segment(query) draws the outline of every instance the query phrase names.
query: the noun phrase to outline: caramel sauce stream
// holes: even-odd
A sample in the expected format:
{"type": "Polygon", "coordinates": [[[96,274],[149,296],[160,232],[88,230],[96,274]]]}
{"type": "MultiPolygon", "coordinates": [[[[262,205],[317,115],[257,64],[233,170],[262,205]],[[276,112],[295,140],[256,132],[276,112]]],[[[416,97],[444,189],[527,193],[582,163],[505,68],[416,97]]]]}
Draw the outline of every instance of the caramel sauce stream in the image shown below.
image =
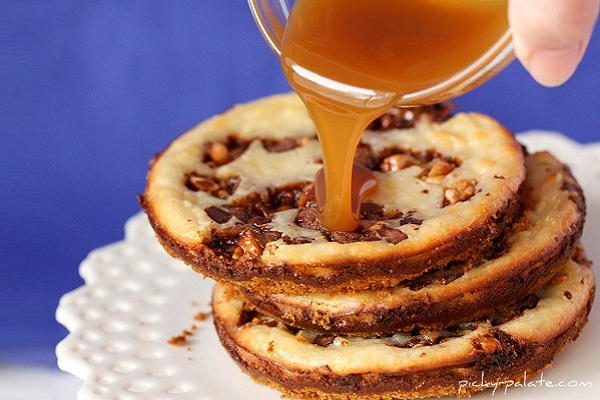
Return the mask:
{"type": "Polygon", "coordinates": [[[330,230],[351,231],[358,227],[360,202],[362,198],[376,191],[376,181],[371,172],[353,165],[354,155],[362,133],[370,122],[385,112],[404,94],[423,90],[439,84],[466,67],[487,51],[507,29],[507,0],[297,0],[289,15],[282,41],[282,66],[288,81],[305,103],[314,122],[322,149],[324,169],[317,177],[317,192],[321,223],[330,230]]]}

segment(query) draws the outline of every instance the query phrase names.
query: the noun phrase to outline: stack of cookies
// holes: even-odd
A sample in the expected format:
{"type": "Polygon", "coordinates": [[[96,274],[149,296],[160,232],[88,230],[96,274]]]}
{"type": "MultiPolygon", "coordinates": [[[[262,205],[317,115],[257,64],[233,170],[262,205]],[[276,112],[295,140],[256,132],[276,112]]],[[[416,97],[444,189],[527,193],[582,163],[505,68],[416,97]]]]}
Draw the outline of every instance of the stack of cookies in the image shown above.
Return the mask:
{"type": "Polygon", "coordinates": [[[593,272],[579,243],[585,217],[584,195],[568,168],[547,152],[530,154],[495,120],[477,113],[455,113],[445,104],[409,109],[394,109],[371,124],[358,147],[355,162],[372,169],[378,181],[378,189],[360,207],[361,225],[353,232],[331,232],[319,222],[313,177],[322,166],[319,144],[311,120],[295,93],[265,98],[233,108],[199,125],[174,141],[151,165],[146,192],[139,198],[160,241],[170,254],[186,262],[196,271],[217,281],[213,296],[214,321],[221,343],[245,372],[292,398],[339,399],[379,399],[466,396],[486,386],[463,384],[483,379],[488,382],[515,381],[544,369],[567,343],[575,339],[587,320],[595,289],[593,272]]]}

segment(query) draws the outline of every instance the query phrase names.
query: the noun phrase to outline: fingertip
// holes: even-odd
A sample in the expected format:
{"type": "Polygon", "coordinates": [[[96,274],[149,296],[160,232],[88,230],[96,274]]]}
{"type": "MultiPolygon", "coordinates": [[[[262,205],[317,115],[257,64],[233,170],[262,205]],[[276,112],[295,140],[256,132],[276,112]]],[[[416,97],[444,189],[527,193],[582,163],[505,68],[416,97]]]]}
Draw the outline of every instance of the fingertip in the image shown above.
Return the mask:
{"type": "Polygon", "coordinates": [[[554,49],[550,48],[540,48],[531,50],[527,56],[520,57],[522,63],[526,69],[537,82],[544,86],[551,87],[559,86],[565,83],[568,79],[572,77],[582,58],[584,50],[583,44],[579,44],[571,47],[554,49]]]}
{"type": "Polygon", "coordinates": [[[598,17],[600,6],[600,0],[582,0],[575,2],[567,0],[510,0],[509,5],[509,22],[512,30],[515,54],[532,77],[542,85],[551,87],[558,86],[566,82],[574,73],[582,59],[598,17]]]}

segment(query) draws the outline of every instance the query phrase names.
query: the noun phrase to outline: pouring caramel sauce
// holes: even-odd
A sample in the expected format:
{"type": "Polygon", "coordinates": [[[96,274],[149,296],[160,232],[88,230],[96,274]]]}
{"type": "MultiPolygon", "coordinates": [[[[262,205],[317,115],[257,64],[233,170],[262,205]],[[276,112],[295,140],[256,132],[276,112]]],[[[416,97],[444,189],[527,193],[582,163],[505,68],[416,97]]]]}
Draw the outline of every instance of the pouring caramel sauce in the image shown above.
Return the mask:
{"type": "Polygon", "coordinates": [[[321,146],[324,166],[316,178],[319,213],[322,224],[330,230],[351,231],[359,227],[359,211],[362,198],[376,191],[376,179],[370,170],[353,164],[354,155],[362,133],[371,122],[390,108],[405,94],[427,89],[443,82],[472,63],[488,50],[507,29],[507,0],[297,0],[289,14],[282,41],[282,66],[287,79],[304,102],[314,123],[321,146]]]}

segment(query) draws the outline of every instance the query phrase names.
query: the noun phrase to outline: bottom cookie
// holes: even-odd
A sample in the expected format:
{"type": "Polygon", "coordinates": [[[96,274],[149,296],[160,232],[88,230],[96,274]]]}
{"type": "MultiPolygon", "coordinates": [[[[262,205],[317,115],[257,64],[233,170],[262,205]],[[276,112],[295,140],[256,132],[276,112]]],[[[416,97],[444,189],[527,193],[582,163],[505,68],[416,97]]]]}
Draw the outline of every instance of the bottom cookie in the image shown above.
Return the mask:
{"type": "Polygon", "coordinates": [[[590,262],[585,259],[582,251],[578,251],[558,272],[550,282],[523,300],[517,308],[502,310],[486,318],[438,330],[401,332],[383,337],[359,338],[291,328],[253,310],[252,306],[233,286],[217,285],[213,295],[214,322],[221,342],[237,363],[256,380],[276,388],[288,397],[310,399],[365,399],[423,398],[433,396],[467,396],[477,391],[485,389],[485,385],[463,385],[484,378],[486,382],[521,381],[525,374],[530,377],[548,365],[564,346],[575,339],[585,324],[593,301],[595,284],[590,262]]]}

